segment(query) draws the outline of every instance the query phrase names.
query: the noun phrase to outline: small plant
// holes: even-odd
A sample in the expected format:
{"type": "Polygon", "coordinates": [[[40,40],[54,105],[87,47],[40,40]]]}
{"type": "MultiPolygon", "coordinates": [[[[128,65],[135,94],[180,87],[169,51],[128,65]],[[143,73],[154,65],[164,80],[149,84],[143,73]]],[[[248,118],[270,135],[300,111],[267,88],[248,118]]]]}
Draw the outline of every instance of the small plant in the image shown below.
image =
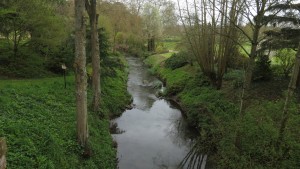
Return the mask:
{"type": "Polygon", "coordinates": [[[187,53],[182,51],[183,52],[175,53],[169,58],[165,61],[165,67],[168,68],[172,69],[173,70],[184,66],[190,62],[186,61],[188,60],[187,53]]]}

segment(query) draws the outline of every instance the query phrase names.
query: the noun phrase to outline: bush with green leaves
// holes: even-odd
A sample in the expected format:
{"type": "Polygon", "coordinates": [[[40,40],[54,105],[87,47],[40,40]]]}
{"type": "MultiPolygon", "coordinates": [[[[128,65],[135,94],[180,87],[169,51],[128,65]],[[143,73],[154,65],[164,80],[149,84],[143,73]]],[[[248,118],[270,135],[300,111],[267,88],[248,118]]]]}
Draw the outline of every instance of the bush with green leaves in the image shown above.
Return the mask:
{"type": "Polygon", "coordinates": [[[172,70],[182,67],[187,64],[189,63],[188,60],[188,53],[184,51],[182,51],[178,53],[175,53],[169,58],[165,61],[165,67],[168,68],[172,69],[172,70]]]}
{"type": "Polygon", "coordinates": [[[296,51],[295,51],[291,49],[280,49],[282,50],[278,50],[275,55],[274,58],[275,63],[278,65],[281,73],[282,74],[287,78],[291,72],[295,62],[295,57],[296,51]]]}
{"type": "Polygon", "coordinates": [[[242,87],[244,78],[244,71],[242,70],[235,69],[231,69],[226,73],[224,74],[223,79],[226,80],[231,81],[232,83],[233,88],[237,88],[242,87]]]}

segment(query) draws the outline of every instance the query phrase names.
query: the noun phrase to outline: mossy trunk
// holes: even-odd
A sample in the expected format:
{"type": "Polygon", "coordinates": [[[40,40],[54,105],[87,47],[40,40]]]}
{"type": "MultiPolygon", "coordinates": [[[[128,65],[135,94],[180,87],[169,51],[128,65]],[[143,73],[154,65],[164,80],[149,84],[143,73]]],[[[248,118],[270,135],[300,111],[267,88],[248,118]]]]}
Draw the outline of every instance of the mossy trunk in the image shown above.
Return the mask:
{"type": "Polygon", "coordinates": [[[91,33],[91,45],[92,65],[92,80],[93,100],[93,104],[92,102],[93,107],[93,111],[95,112],[99,111],[100,105],[101,94],[100,81],[100,54],[99,45],[98,26],[98,16],[96,10],[96,0],[86,0],[86,7],[89,17],[90,21],[91,33]]]}
{"type": "Polygon", "coordinates": [[[77,135],[78,141],[81,146],[86,147],[87,145],[88,136],[87,105],[87,83],[86,60],[86,47],[85,49],[86,42],[85,37],[86,39],[86,29],[84,16],[85,4],[85,0],[75,0],[75,59],[74,63],[75,73],[76,97],[76,101],[77,123],[77,135]]]}

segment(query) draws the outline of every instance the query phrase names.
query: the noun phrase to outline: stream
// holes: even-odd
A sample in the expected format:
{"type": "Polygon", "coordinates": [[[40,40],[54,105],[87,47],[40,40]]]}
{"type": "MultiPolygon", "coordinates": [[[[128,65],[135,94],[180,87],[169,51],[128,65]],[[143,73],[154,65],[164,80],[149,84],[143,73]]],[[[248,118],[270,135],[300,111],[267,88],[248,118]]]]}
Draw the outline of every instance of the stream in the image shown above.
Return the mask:
{"type": "MultiPolygon", "coordinates": [[[[126,57],[129,65],[129,74],[127,88],[133,99],[133,109],[123,112],[122,116],[113,120],[112,123],[116,124],[120,134],[112,134],[118,145],[118,168],[123,169],[177,169],[180,163],[190,150],[191,140],[189,137],[189,132],[186,127],[184,119],[181,114],[180,110],[178,109],[167,100],[156,97],[156,93],[164,89],[161,82],[157,78],[150,74],[146,66],[145,66],[140,58],[130,57],[126,57]]],[[[206,157],[201,168],[205,169],[206,157]]]]}

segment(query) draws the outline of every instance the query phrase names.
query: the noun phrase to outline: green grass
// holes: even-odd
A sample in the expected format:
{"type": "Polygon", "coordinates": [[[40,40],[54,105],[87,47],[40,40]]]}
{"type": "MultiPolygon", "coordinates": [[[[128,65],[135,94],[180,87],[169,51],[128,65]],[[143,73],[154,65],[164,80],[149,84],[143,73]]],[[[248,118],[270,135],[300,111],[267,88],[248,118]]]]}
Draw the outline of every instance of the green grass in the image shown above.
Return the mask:
{"type": "Polygon", "coordinates": [[[171,57],[174,53],[175,52],[167,52],[169,53],[160,54],[164,57],[167,58],[171,57]]]}
{"type": "Polygon", "coordinates": [[[170,42],[163,42],[164,46],[165,47],[170,50],[176,50],[177,46],[179,42],[174,41],[176,42],[172,41],[170,42]]]}
{"type": "Polygon", "coordinates": [[[169,58],[164,55],[159,54],[157,55],[153,55],[148,57],[145,61],[145,63],[151,67],[151,71],[161,77],[166,83],[168,87],[167,92],[170,93],[175,93],[180,91],[183,90],[184,86],[185,86],[187,81],[193,77],[196,73],[196,68],[192,66],[189,65],[173,70],[164,67],[164,62],[167,58],[169,58]]]}
{"type": "MultiPolygon", "coordinates": [[[[154,55],[148,57],[144,62],[151,67],[150,70],[166,81],[167,87],[167,95],[179,103],[187,119],[188,124],[197,129],[199,135],[197,139],[196,150],[202,153],[209,152],[211,157],[207,160],[213,160],[217,168],[297,168],[299,165],[299,159],[300,145],[299,138],[300,132],[295,128],[299,128],[299,106],[297,107],[295,103],[291,103],[290,110],[290,118],[287,125],[286,136],[284,142],[278,151],[276,146],[282,115],[283,99],[278,99],[275,102],[257,99],[258,97],[252,95],[255,99],[256,103],[252,103],[247,109],[242,119],[239,114],[239,105],[234,103],[227,95],[226,90],[216,90],[210,86],[209,80],[200,72],[196,66],[186,65],[183,67],[172,70],[165,67],[164,63],[167,58],[162,55],[154,55]],[[241,148],[236,147],[236,133],[240,131],[241,148]]],[[[224,76],[226,83],[237,83],[243,75],[242,71],[234,70],[224,76]]],[[[239,89],[232,89],[236,93],[239,89]]],[[[262,95],[263,91],[258,94],[262,95]]],[[[271,87],[266,85],[266,88],[271,87]]]]}
{"type": "MultiPolygon", "coordinates": [[[[53,169],[59,168],[64,169],[75,168],[90,169],[94,168],[109,169],[114,169],[116,164],[116,150],[113,146],[113,141],[109,131],[109,116],[114,113],[119,114],[130,100],[126,90],[126,84],[127,74],[124,68],[116,68],[117,72],[117,76],[113,77],[107,77],[102,79],[102,91],[101,114],[89,112],[89,145],[92,151],[92,156],[86,160],[81,156],[83,149],[77,144],[76,137],[76,114],[74,76],[67,76],[67,88],[64,89],[63,77],[31,80],[0,80],[0,137],[6,137],[8,145],[8,155],[7,153],[8,168],[19,169],[26,168],[53,169]]],[[[91,93],[89,90],[88,95],[89,103],[91,103],[91,93]]]]}
{"type": "Polygon", "coordinates": [[[148,57],[147,58],[144,62],[148,65],[152,67],[160,66],[158,65],[160,64],[168,58],[166,57],[165,56],[160,54],[155,54],[157,55],[152,55],[148,57]]]}

